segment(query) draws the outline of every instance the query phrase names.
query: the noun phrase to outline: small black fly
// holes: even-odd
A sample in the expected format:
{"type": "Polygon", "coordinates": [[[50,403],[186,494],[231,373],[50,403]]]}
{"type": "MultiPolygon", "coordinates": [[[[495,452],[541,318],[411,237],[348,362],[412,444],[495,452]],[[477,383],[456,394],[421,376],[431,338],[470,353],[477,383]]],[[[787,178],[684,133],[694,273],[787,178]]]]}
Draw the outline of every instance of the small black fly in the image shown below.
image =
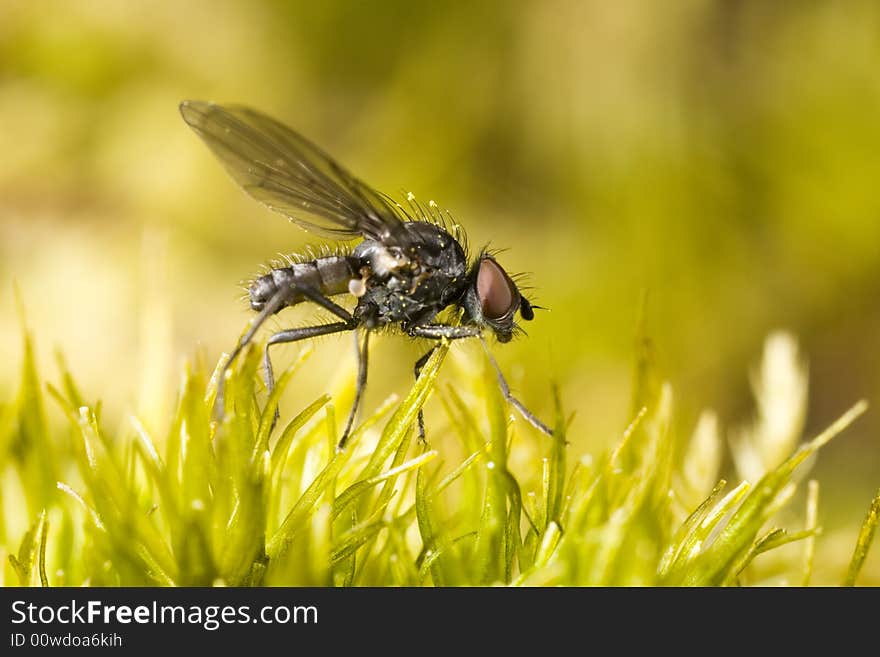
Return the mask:
{"type": "MultiPolygon", "coordinates": [[[[409,336],[438,341],[478,337],[488,328],[500,342],[509,342],[517,329],[515,316],[518,311],[523,320],[533,320],[533,307],[495,258],[485,251],[469,263],[459,227],[448,227],[437,212],[412,203],[413,214],[350,174],[326,153],[289,127],[251,108],[185,100],[179,107],[184,120],[218,157],[234,180],[252,197],[311,232],[342,241],[364,238],[347,253],[311,258],[292,258],[287,266],[277,266],[251,283],[248,290],[251,308],[259,314],[228,357],[223,374],[269,316],[287,307],[309,300],[333,314],[340,321],[279,331],[268,338],[263,355],[268,389],[275,385],[268,347],[339,332],[363,330],[363,341],[358,343],[358,377],[355,397],[339,447],[345,446],[367,381],[369,331],[395,325],[409,336]],[[457,324],[436,322],[437,314],[451,305],[459,310],[457,324]],[[331,297],[348,293],[358,300],[352,312],[335,303],[331,297]]],[[[513,397],[499,367],[487,350],[505,397],[534,427],[551,436],[551,430],[513,397]]],[[[215,409],[221,413],[224,376],[220,377],[215,409]]],[[[415,363],[416,377],[437,345],[415,363]]],[[[424,441],[424,420],[419,412],[419,433],[424,441]]]]}

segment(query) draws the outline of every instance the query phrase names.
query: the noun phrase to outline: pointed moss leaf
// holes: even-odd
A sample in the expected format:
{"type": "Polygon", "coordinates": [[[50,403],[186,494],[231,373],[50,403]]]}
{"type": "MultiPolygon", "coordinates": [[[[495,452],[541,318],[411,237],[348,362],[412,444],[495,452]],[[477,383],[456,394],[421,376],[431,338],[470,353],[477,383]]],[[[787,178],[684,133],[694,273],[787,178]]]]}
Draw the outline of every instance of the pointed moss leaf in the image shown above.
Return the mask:
{"type": "MultiPolygon", "coordinates": [[[[20,544],[17,555],[8,554],[8,559],[18,577],[20,586],[29,586],[37,579],[36,574],[41,547],[45,539],[46,515],[45,509],[24,535],[20,544]]],[[[44,570],[40,576],[45,577],[44,570]]]]}
{"type": "Polygon", "coordinates": [[[856,404],[818,436],[800,448],[774,470],[770,471],[758,482],[714,540],[694,561],[693,565],[680,582],[687,585],[719,585],[731,575],[738,560],[749,548],[773,507],[778,495],[785,492],[797,467],[860,416],[868,408],[865,401],[856,404]]]}
{"type": "Polygon", "coordinates": [[[416,419],[419,410],[426,400],[432,388],[440,367],[448,351],[448,343],[443,342],[436,349],[423,368],[415,384],[406,397],[394,413],[386,426],[374,451],[359,477],[361,479],[367,479],[379,473],[382,466],[391,455],[396,452],[406,433],[416,419]]]}
{"type": "Polygon", "coordinates": [[[868,513],[862,525],[858,536],[855,550],[848,569],[847,575],[844,581],[844,586],[854,586],[867,556],[875,535],[877,527],[880,522],[880,491],[879,489],[870,506],[868,513]]]}
{"type": "Polygon", "coordinates": [[[371,478],[359,481],[350,486],[338,496],[334,502],[331,518],[335,518],[360,496],[376,485],[406,472],[419,468],[436,457],[438,453],[432,450],[424,453],[417,457],[399,465],[371,478]]]}
{"type": "Polygon", "coordinates": [[[288,368],[277,381],[266,403],[261,415],[258,433],[252,456],[252,460],[256,460],[262,453],[268,449],[270,433],[275,423],[275,415],[281,397],[285,391],[288,384],[295,370],[294,368],[288,368]]]}
{"type": "Polygon", "coordinates": [[[814,529],[810,530],[804,530],[789,534],[785,529],[777,528],[772,530],[757,540],[755,544],[752,548],[737,566],[733,570],[738,577],[752,561],[759,555],[787,544],[815,537],[818,531],[814,529]]]}
{"type": "Polygon", "coordinates": [[[267,552],[271,558],[276,556],[292,540],[294,535],[303,528],[305,523],[314,511],[315,507],[327,488],[336,477],[349,457],[349,451],[342,450],[334,453],[333,457],[295,504],[271,539],[267,544],[267,552]]]}
{"type": "Polygon", "coordinates": [[[545,504],[545,513],[542,525],[546,530],[550,523],[554,523],[558,525],[561,521],[566,472],[566,425],[562,408],[558,387],[554,385],[553,390],[554,403],[556,411],[556,420],[551,444],[548,471],[544,478],[545,504]]]}
{"type": "Polygon", "coordinates": [[[272,471],[275,472],[285,461],[289,452],[291,443],[296,435],[314,415],[330,401],[330,395],[324,394],[304,409],[292,420],[287,424],[272,450],[271,462],[272,466],[272,471]]]}
{"type": "Polygon", "coordinates": [[[726,484],[726,480],[721,480],[714,488],[710,494],[688,517],[677,530],[661,560],[658,569],[658,576],[664,577],[679,557],[689,546],[687,540],[706,517],[712,507],[720,496],[726,484]]]}
{"type": "Polygon", "coordinates": [[[711,537],[716,533],[721,520],[728,516],[747,494],[750,489],[748,482],[741,482],[704,515],[702,519],[696,524],[677,549],[676,555],[665,571],[665,577],[660,581],[669,584],[681,584],[682,580],[691,564],[696,560],[709,542],[711,537]]]}

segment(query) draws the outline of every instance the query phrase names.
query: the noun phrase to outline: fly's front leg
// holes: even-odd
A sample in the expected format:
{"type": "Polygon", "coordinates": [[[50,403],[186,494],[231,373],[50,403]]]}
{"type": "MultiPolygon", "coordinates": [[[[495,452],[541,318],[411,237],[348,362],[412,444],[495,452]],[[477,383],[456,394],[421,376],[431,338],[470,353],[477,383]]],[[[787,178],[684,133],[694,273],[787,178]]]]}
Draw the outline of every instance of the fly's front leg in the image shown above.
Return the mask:
{"type": "MultiPolygon", "coordinates": [[[[410,336],[439,340],[444,338],[450,340],[470,338],[480,336],[480,331],[477,327],[467,326],[451,326],[438,324],[409,327],[408,332],[410,336]]],[[[415,362],[414,371],[415,378],[418,379],[422,369],[436,349],[436,345],[415,362]]],[[[418,412],[418,423],[419,439],[422,444],[427,444],[423,411],[421,407],[418,412]]]]}
{"type": "Polygon", "coordinates": [[[478,327],[468,326],[451,326],[438,324],[412,327],[408,330],[412,336],[436,339],[446,338],[451,340],[472,337],[478,337],[496,373],[501,391],[507,402],[514,406],[524,419],[533,426],[549,436],[553,435],[552,430],[527,409],[524,404],[514,397],[496,361],[489,351],[478,327]]]}
{"type": "Polygon", "coordinates": [[[485,340],[481,338],[480,341],[488,358],[496,373],[501,391],[506,400],[513,405],[526,421],[539,430],[549,436],[553,437],[553,431],[532,413],[517,399],[513,396],[509,387],[496,361],[489,350],[485,340]]]}

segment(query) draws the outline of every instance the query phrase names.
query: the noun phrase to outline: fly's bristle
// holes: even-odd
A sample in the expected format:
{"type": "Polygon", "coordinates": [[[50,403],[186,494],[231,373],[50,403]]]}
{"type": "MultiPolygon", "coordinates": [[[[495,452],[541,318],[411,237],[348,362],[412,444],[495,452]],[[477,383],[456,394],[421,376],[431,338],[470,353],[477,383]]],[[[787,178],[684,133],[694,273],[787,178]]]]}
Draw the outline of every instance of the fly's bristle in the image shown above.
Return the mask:
{"type": "Polygon", "coordinates": [[[255,284],[255,279],[249,279],[245,280],[240,280],[238,283],[238,287],[241,291],[237,298],[237,301],[250,304],[250,291],[251,287],[255,284]]]}
{"type": "Polygon", "coordinates": [[[446,228],[446,224],[438,205],[432,198],[428,203],[428,211],[432,222],[445,230],[446,228]]]}
{"type": "Polygon", "coordinates": [[[532,280],[533,274],[532,272],[518,272],[510,275],[511,280],[521,289],[534,289],[527,284],[532,280]]]}
{"type": "Polygon", "coordinates": [[[420,214],[416,198],[412,192],[407,192],[406,201],[409,208],[412,213],[418,218],[420,217],[420,214]]]}
{"type": "Polygon", "coordinates": [[[335,245],[326,245],[327,251],[327,256],[345,257],[350,255],[352,251],[352,246],[345,244],[337,244],[335,245]]]}
{"type": "Polygon", "coordinates": [[[428,201],[427,205],[421,203],[412,192],[406,192],[406,201],[410,212],[401,207],[411,221],[420,221],[437,226],[451,235],[462,247],[466,255],[469,253],[469,248],[467,236],[464,230],[449,210],[441,208],[433,199],[428,201]]]}
{"type": "Polygon", "coordinates": [[[422,204],[415,198],[413,201],[417,209],[419,218],[424,221],[428,219],[429,215],[422,204]]]}
{"type": "Polygon", "coordinates": [[[412,192],[407,192],[406,200],[416,220],[421,221],[427,221],[429,216],[424,207],[412,192]]]}
{"type": "Polygon", "coordinates": [[[279,255],[279,256],[271,259],[268,263],[268,267],[270,272],[277,269],[281,269],[287,266],[283,256],[279,255]]]}
{"type": "Polygon", "coordinates": [[[538,288],[531,284],[533,276],[533,272],[527,271],[525,272],[518,272],[510,275],[511,280],[513,281],[517,288],[523,296],[527,296],[529,303],[534,308],[537,297],[531,293],[538,288]]]}
{"type": "Polygon", "coordinates": [[[470,246],[467,234],[463,227],[457,222],[452,214],[449,210],[445,210],[445,220],[449,228],[447,230],[451,233],[453,237],[462,247],[462,248],[469,259],[470,246]]]}
{"type": "Polygon", "coordinates": [[[483,253],[497,259],[497,255],[498,256],[510,250],[508,247],[497,248],[492,246],[490,242],[484,248],[482,252],[483,253]]]}
{"type": "Polygon", "coordinates": [[[343,257],[351,254],[352,246],[345,244],[330,245],[325,243],[318,245],[309,244],[304,246],[300,253],[279,253],[267,263],[263,263],[259,267],[258,277],[270,274],[273,270],[289,268],[302,263],[325,257],[334,256],[343,257]]]}
{"type": "Polygon", "coordinates": [[[407,209],[402,206],[399,202],[394,201],[394,207],[398,212],[399,215],[406,221],[413,221],[414,219],[407,210],[407,209]]]}
{"type": "Polygon", "coordinates": [[[437,225],[436,214],[435,209],[437,206],[433,200],[429,202],[427,207],[420,202],[410,191],[407,195],[407,201],[411,208],[415,216],[416,220],[437,225]]]}

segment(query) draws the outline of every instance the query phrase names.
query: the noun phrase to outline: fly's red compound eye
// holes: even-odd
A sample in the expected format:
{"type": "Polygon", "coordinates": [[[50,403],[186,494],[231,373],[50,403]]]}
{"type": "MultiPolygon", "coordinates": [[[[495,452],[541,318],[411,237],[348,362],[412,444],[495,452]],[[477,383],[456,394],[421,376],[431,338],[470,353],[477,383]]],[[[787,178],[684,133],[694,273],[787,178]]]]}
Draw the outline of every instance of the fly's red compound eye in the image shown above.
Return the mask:
{"type": "Polygon", "coordinates": [[[509,315],[514,312],[519,302],[519,295],[512,282],[504,271],[493,259],[486,257],[481,260],[478,274],[476,288],[483,316],[491,320],[497,320],[509,315]]]}

